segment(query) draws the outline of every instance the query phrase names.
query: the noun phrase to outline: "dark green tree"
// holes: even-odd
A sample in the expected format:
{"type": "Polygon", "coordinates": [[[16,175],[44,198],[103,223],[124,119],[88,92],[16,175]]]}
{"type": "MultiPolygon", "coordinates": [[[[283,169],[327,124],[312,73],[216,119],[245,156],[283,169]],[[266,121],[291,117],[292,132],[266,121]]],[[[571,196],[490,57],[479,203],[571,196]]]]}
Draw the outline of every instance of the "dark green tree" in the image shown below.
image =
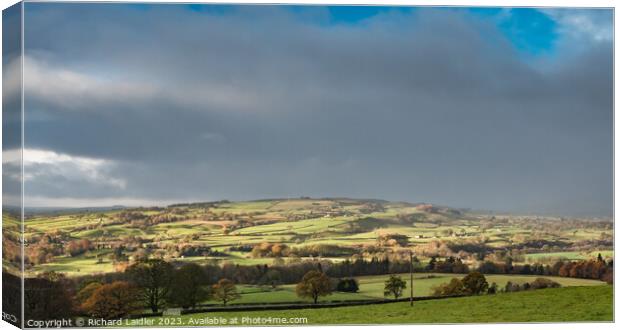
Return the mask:
{"type": "Polygon", "coordinates": [[[385,297],[394,296],[394,299],[398,299],[402,294],[403,290],[407,287],[407,283],[401,277],[394,275],[390,275],[389,279],[385,281],[384,294],[385,297]]]}
{"type": "Polygon", "coordinates": [[[129,279],[138,289],[140,299],[144,302],[145,306],[149,308],[155,313],[165,306],[173,277],[173,266],[168,262],[158,259],[152,259],[137,263],[129,267],[126,271],[129,279]]]}
{"type": "Polygon", "coordinates": [[[206,275],[202,267],[196,264],[190,263],[184,265],[179,269],[174,272],[174,279],[172,282],[168,295],[168,301],[173,304],[182,307],[186,309],[190,308],[194,309],[198,303],[209,298],[209,290],[205,287],[206,283],[206,275]]]}
{"type": "Polygon", "coordinates": [[[336,287],[336,290],[342,292],[358,292],[359,290],[359,284],[357,280],[353,278],[345,278],[339,280],[336,287]]]}

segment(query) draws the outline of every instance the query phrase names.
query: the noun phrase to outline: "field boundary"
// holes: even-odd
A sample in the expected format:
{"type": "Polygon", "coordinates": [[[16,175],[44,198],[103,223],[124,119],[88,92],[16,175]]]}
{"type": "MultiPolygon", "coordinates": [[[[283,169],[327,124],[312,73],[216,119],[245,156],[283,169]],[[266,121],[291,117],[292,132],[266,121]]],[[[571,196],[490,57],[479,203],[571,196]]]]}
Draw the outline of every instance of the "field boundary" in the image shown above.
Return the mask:
{"type": "MultiPolygon", "coordinates": [[[[368,305],[404,302],[410,301],[410,297],[405,297],[407,298],[372,300],[360,300],[336,302],[330,302],[315,304],[310,303],[294,304],[280,304],[258,305],[246,305],[224,306],[211,307],[188,310],[182,310],[181,315],[189,314],[211,312],[245,311],[279,310],[292,309],[308,309],[325,308],[368,305]]],[[[413,301],[433,300],[451,298],[465,297],[465,295],[454,295],[450,296],[430,296],[414,297],[413,301]]]]}

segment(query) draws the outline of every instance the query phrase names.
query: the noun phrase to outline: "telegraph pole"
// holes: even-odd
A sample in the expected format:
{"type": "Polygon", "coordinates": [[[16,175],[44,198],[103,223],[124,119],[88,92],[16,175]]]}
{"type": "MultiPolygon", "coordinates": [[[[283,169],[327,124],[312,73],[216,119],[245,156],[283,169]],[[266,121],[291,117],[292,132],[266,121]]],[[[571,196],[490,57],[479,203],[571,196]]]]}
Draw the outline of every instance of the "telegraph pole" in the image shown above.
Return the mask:
{"type": "Polygon", "coordinates": [[[410,255],[410,306],[413,306],[413,253],[410,249],[409,253],[410,255]]]}

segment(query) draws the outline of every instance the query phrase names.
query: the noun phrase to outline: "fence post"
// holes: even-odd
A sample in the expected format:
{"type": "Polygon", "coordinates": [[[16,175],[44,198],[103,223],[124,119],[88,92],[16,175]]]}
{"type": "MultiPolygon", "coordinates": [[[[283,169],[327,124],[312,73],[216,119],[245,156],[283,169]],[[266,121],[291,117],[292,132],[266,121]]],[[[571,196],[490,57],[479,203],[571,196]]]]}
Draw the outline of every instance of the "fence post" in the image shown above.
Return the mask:
{"type": "Polygon", "coordinates": [[[410,249],[409,254],[410,252],[410,306],[413,306],[413,253],[410,249]]]}

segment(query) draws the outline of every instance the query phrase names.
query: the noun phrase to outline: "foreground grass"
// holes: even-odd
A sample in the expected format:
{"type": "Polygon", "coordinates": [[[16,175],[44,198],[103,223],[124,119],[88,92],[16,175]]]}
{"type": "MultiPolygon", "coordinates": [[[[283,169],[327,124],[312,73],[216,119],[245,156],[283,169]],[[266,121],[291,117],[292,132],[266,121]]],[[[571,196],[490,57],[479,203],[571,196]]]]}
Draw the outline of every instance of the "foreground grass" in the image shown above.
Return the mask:
{"type": "MultiPolygon", "coordinates": [[[[284,318],[288,319],[307,318],[307,324],[392,324],[415,323],[469,323],[502,322],[555,322],[578,321],[613,321],[613,286],[572,287],[490,295],[415,302],[412,308],[407,302],[376,305],[315,309],[238,312],[214,312],[184,315],[180,317],[170,317],[176,320],[175,326],[210,325],[206,320],[223,319],[230,320],[237,318],[240,325],[276,325],[265,320],[271,318],[284,318]],[[264,320],[257,323],[257,317],[264,320]]],[[[151,318],[156,327],[162,318],[151,318]]]]}

